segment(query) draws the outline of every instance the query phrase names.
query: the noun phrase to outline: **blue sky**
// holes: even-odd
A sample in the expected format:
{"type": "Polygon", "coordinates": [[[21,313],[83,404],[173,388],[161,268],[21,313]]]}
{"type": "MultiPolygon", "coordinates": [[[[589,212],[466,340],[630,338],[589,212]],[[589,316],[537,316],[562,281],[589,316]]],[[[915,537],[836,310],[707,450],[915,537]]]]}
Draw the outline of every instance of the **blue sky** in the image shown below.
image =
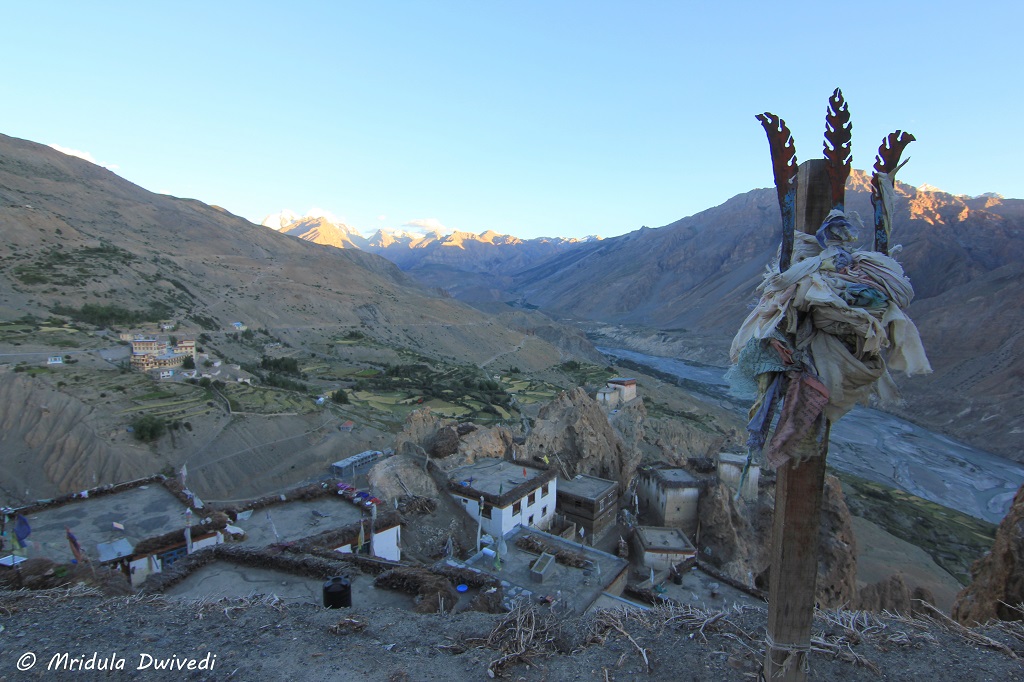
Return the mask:
{"type": "Polygon", "coordinates": [[[477,233],[489,229],[522,237],[616,235],[647,225],[655,228],[773,182],[767,142],[754,114],[768,110],[788,120],[800,160],[820,157],[827,97],[842,86],[853,116],[854,167],[868,169],[883,135],[900,127],[916,135],[900,179],[967,195],[990,191],[1022,198],[1024,138],[1016,118],[1022,110],[1020,40],[1024,11],[1018,2],[698,3],[676,2],[446,2],[416,2],[345,2],[5,3],[0,54],[0,133],[84,152],[146,188],[216,204],[256,222],[277,211],[323,209],[366,233],[419,221],[477,233]]]}

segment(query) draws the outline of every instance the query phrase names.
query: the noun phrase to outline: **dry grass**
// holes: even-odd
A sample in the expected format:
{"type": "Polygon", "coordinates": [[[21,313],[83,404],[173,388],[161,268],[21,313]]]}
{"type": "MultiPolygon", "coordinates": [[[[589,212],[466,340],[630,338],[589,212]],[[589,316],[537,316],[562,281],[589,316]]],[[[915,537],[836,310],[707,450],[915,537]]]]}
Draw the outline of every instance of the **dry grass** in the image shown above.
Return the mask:
{"type": "Polygon", "coordinates": [[[500,675],[504,669],[516,663],[531,663],[533,658],[557,653],[556,639],[560,632],[557,618],[551,612],[542,612],[528,604],[520,603],[512,611],[505,615],[483,643],[487,647],[501,652],[500,656],[489,663],[487,669],[488,676],[493,678],[500,675]]]}

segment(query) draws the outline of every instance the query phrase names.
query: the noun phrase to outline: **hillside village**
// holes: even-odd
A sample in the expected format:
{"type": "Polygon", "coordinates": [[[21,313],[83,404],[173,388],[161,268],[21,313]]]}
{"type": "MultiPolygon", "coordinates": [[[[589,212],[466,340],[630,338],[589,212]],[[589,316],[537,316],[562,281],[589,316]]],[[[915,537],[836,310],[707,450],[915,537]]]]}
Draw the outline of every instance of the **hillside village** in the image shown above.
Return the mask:
{"type": "MultiPolygon", "coordinates": [[[[204,501],[189,488],[195,477],[187,469],[89,489],[4,510],[4,551],[0,553],[0,582],[8,589],[49,590],[75,581],[97,586],[107,595],[145,594],[182,604],[264,599],[257,603],[307,604],[342,610],[338,633],[361,631],[367,624],[364,614],[397,609],[419,614],[516,614],[529,607],[558,618],[606,618],[607,613],[741,613],[764,604],[764,575],[755,575],[771,502],[773,478],[734,453],[690,457],[684,466],[638,464],[623,476],[622,461],[589,461],[586,453],[540,449],[527,458],[524,438],[467,422],[435,417],[428,408],[412,413],[393,448],[356,453],[325,465],[322,477],[284,492],[229,504],[204,501]],[[20,550],[10,551],[21,523],[31,529],[20,550]],[[604,476],[572,471],[597,468],[604,476]]],[[[934,616],[935,594],[906,585],[900,575],[857,592],[851,518],[834,478],[828,485],[822,529],[824,553],[818,583],[821,605],[934,616]]],[[[634,377],[613,377],[589,396],[573,393],[610,427],[625,412],[643,408],[643,390],[634,377]]],[[[495,658],[486,669],[496,675],[523,658],[495,658]]],[[[756,655],[737,662],[739,670],[757,669],[756,655]]]]}
{"type": "MultiPolygon", "coordinates": [[[[612,604],[640,610],[662,605],[756,603],[765,599],[766,547],[774,479],[741,454],[725,451],[684,455],[677,464],[640,459],[622,449],[620,429],[636,428],[630,421],[644,412],[644,396],[635,377],[612,377],[589,395],[578,389],[561,397],[564,413],[539,413],[529,434],[445,418],[426,408],[411,412],[393,447],[350,454],[333,462],[323,462],[319,476],[279,494],[228,503],[204,501],[189,488],[189,467],[4,509],[6,583],[28,586],[86,566],[110,588],[198,595],[216,585],[220,596],[235,597],[272,578],[248,575],[256,568],[287,573],[298,592],[286,596],[316,601],[316,582],[336,572],[347,577],[356,603],[375,603],[384,589],[399,590],[407,607],[429,612],[479,608],[493,612],[508,611],[520,600],[560,606],[577,614],[612,604]],[[33,530],[23,551],[12,553],[11,528],[19,517],[33,530]],[[584,440],[565,445],[566,423],[572,423],[584,440]],[[315,570],[299,559],[316,556],[315,570]],[[593,439],[610,439],[612,448],[593,439]]],[[[897,583],[857,588],[856,551],[850,515],[836,480],[832,479],[823,532],[825,552],[818,580],[823,605],[859,604],[865,608],[909,608],[913,597],[951,608],[951,595],[937,597],[926,587],[897,583]]],[[[148,335],[131,334],[131,366],[162,382],[196,352],[194,341],[158,342],[148,335]]]]}
{"type": "MultiPolygon", "coordinates": [[[[146,193],[105,171],[86,169],[27,143],[1,137],[0,172],[11,230],[0,272],[12,285],[2,296],[0,400],[20,407],[0,415],[5,498],[0,580],[14,601],[74,592],[88,603],[115,595],[175,609],[215,603],[229,621],[240,603],[271,609],[342,607],[330,636],[362,637],[368,609],[435,617],[489,615],[494,622],[589,617],[579,632],[602,643],[612,634],[627,646],[614,655],[647,659],[647,648],[630,640],[633,624],[691,623],[694,639],[740,621],[730,660],[738,674],[755,674],[760,625],[741,620],[764,604],[775,488],[774,473],[747,464],[742,419],[729,400],[599,352],[582,332],[531,311],[525,300],[485,313],[414,284],[398,269],[369,254],[317,247],[247,223],[215,207],[146,193]],[[140,199],[90,216],[89,200],[112,189],[140,199]],[[158,245],[172,223],[183,252],[167,255],[158,245]],[[63,212],[65,192],[82,205],[74,217],[63,212]]],[[[1001,550],[970,566],[991,547],[1010,547],[1012,535],[885,486],[844,474],[825,478],[816,602],[844,623],[843,609],[941,619],[949,629],[1015,615],[996,608],[1010,597],[1016,574],[1001,550]]],[[[854,644],[856,628],[832,624],[818,646],[837,659],[854,644]]],[[[531,665],[530,650],[512,648],[484,667],[496,676],[513,664],[531,665]]],[[[908,636],[878,646],[931,646],[908,636]]],[[[11,613],[20,620],[38,612],[18,606],[11,613]]],[[[1019,519],[1023,502],[1012,506],[1007,524],[1019,519]]],[[[992,492],[992,506],[1008,502],[1005,494],[992,492]]]]}
{"type": "MultiPolygon", "coordinates": [[[[759,590],[720,573],[698,558],[692,539],[698,524],[698,496],[716,478],[735,486],[741,478],[737,458],[724,456],[712,476],[691,475],[683,469],[647,469],[621,487],[617,480],[582,474],[567,477],[559,453],[517,462],[514,447],[509,458],[482,457],[448,469],[452,463],[420,454],[411,476],[434,493],[388,496],[368,481],[395,477],[403,485],[394,450],[359,453],[333,463],[321,480],[280,495],[229,506],[207,504],[189,490],[186,466],[175,476],[153,476],[3,510],[9,526],[20,515],[33,529],[25,552],[6,554],[0,561],[9,571],[6,581],[30,581],[39,570],[33,564],[66,565],[70,559],[95,571],[121,576],[125,588],[188,590],[188,584],[207,585],[205,579],[188,577],[215,558],[241,572],[237,556],[273,567],[272,555],[283,549],[318,555],[351,576],[356,600],[371,599],[390,578],[372,581],[355,577],[389,570],[419,576],[401,589],[413,593],[408,606],[427,611],[462,608],[478,596],[480,586],[502,587],[489,608],[510,608],[517,597],[540,600],[582,613],[597,603],[631,603],[643,609],[653,603],[729,597],[744,600],[760,597],[759,590]],[[437,587],[436,573],[461,575],[475,589],[472,594],[424,593],[417,581],[437,587]],[[402,535],[421,536],[423,515],[431,516],[428,526],[457,528],[430,546],[420,542],[403,558],[402,535]]],[[[166,381],[169,370],[195,354],[194,340],[169,346],[144,335],[131,335],[131,366],[166,381]]],[[[597,392],[599,403],[609,415],[638,400],[635,378],[613,378],[597,392]]],[[[746,500],[758,497],[756,467],[742,489],[746,500]]],[[[472,433],[475,425],[458,424],[458,433],[472,433]]]]}

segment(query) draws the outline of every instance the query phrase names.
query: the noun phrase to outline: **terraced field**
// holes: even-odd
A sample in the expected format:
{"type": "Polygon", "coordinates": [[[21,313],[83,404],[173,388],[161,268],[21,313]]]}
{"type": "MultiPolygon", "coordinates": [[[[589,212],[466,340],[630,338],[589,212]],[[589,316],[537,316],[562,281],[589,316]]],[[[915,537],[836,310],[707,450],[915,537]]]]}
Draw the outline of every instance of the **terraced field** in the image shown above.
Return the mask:
{"type": "Polygon", "coordinates": [[[519,403],[525,405],[549,401],[562,390],[548,382],[524,379],[504,379],[503,383],[509,393],[514,395],[519,403]]]}
{"type": "Polygon", "coordinates": [[[30,344],[64,350],[73,349],[90,349],[109,345],[109,341],[104,340],[83,332],[71,325],[43,325],[24,322],[1,322],[0,327],[0,343],[10,343],[15,346],[30,344]]]}
{"type": "Polygon", "coordinates": [[[971,564],[990,549],[994,540],[996,526],[992,524],[899,490],[840,471],[835,471],[841,481],[852,514],[868,519],[896,537],[922,548],[941,566],[965,585],[969,583],[971,564]]]}
{"type": "Polygon", "coordinates": [[[148,415],[161,418],[168,422],[183,421],[208,413],[216,407],[213,394],[207,389],[187,383],[162,383],[154,390],[152,381],[146,376],[139,374],[120,375],[118,387],[132,381],[136,377],[141,377],[142,383],[133,383],[135,389],[150,389],[146,392],[132,397],[133,406],[120,412],[127,417],[142,412],[148,415]]]}
{"type": "Polygon", "coordinates": [[[239,413],[272,414],[304,414],[312,412],[318,408],[313,398],[291,391],[251,386],[245,383],[232,383],[226,385],[222,390],[223,395],[229,400],[232,412],[239,413]]]}

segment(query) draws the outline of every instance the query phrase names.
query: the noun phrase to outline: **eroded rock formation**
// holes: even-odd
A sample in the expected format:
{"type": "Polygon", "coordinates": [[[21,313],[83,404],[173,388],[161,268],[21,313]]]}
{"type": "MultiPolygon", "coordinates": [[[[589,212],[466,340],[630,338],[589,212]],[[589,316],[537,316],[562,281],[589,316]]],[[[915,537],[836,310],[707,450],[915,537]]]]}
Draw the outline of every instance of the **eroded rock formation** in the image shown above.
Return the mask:
{"type": "Polygon", "coordinates": [[[627,445],[620,433],[629,434],[629,443],[635,443],[642,434],[638,425],[646,414],[640,400],[619,414],[618,429],[612,427],[605,412],[581,387],[561,394],[541,409],[526,442],[528,456],[541,459],[547,457],[551,466],[560,467],[560,471],[571,476],[583,473],[618,481],[624,489],[633,477],[640,463],[641,453],[637,448],[627,445]]]}
{"type": "Polygon", "coordinates": [[[971,567],[972,582],[958,594],[952,610],[952,618],[964,624],[984,623],[990,619],[1009,620],[1021,620],[1022,614],[1018,608],[1024,601],[1024,485],[1016,494],[1010,509],[997,530],[992,549],[971,567]]]}
{"type": "MultiPolygon", "coordinates": [[[[767,590],[770,570],[770,546],[774,513],[771,499],[763,495],[754,503],[734,500],[735,491],[721,483],[702,495],[699,509],[701,525],[697,547],[701,557],[735,579],[763,590],[767,590]]],[[[856,547],[850,514],[838,480],[833,476],[826,476],[821,511],[821,529],[819,539],[819,565],[816,586],[816,599],[821,606],[834,607],[850,603],[856,595],[856,547]]]]}

